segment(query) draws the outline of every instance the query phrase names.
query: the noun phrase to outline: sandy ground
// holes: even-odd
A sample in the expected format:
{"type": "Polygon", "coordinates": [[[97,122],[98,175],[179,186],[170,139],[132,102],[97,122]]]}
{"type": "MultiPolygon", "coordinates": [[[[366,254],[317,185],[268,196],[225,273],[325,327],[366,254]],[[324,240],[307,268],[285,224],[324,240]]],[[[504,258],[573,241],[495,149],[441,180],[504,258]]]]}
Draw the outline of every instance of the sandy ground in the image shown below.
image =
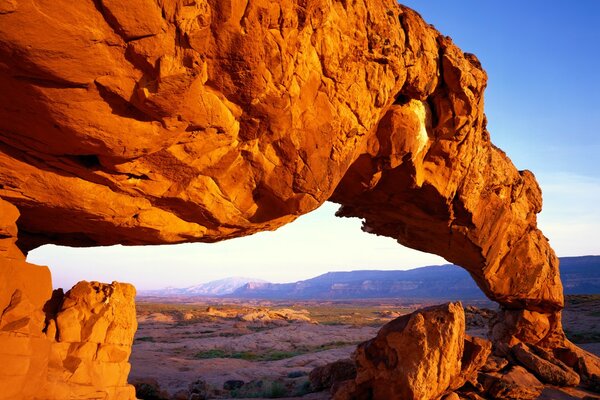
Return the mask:
{"type": "Polygon", "coordinates": [[[168,316],[154,316],[149,320],[141,318],[131,358],[132,370],[130,374],[130,382],[155,380],[163,390],[172,396],[179,391],[188,389],[191,382],[201,379],[218,390],[229,380],[240,380],[246,382],[263,379],[271,381],[295,375],[306,381],[308,373],[314,368],[340,359],[349,358],[358,343],[375,336],[379,328],[370,326],[325,325],[297,321],[243,322],[235,319],[217,318],[213,321],[177,322],[168,316]],[[233,358],[199,358],[198,354],[205,356],[214,349],[228,353],[244,353],[247,357],[277,355],[283,356],[304,353],[279,360],[267,361],[255,361],[233,358]]]}
{"type": "MultiPolygon", "coordinates": [[[[224,384],[229,381],[283,382],[294,390],[307,384],[309,372],[316,367],[341,359],[349,358],[358,343],[374,337],[384,321],[374,324],[371,317],[352,325],[310,322],[310,314],[303,310],[300,314],[277,316],[255,311],[250,307],[245,309],[246,316],[239,315],[239,309],[210,308],[209,312],[196,312],[165,310],[153,311],[146,307],[138,316],[139,325],[131,357],[132,369],[129,382],[151,382],[158,385],[166,398],[176,398],[176,393],[188,390],[191,383],[201,379],[211,388],[211,398],[228,398],[232,392],[223,390],[224,384]]],[[[600,332],[600,298],[593,301],[578,299],[566,307],[564,321],[565,329],[584,341],[581,347],[600,356],[600,341],[592,342],[600,332]]],[[[578,389],[547,388],[540,399],[545,400],[563,400],[580,399],[589,394],[578,389]]],[[[476,311],[474,316],[467,313],[469,335],[486,336],[487,330],[476,311]]],[[[328,399],[327,393],[317,393],[302,397],[311,400],[328,399]]],[[[396,317],[399,313],[391,313],[390,318],[396,317]]]]}

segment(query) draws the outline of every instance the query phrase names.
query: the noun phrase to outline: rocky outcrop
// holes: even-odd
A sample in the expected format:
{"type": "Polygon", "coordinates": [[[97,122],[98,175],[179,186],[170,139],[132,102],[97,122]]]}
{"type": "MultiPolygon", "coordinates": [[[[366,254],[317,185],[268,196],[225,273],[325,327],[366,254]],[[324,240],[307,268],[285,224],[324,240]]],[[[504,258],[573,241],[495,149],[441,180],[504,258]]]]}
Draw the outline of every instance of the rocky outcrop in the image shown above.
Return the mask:
{"type": "Polygon", "coordinates": [[[82,398],[135,399],[135,389],[126,383],[130,368],[129,359],[134,334],[137,328],[134,299],[136,290],[131,285],[114,282],[110,284],[103,284],[96,282],[80,282],[64,295],[53,319],[49,320],[46,332],[49,338],[54,340],[51,345],[48,374],[48,383],[44,390],[45,398],[52,399],[82,398]]]}
{"type": "Polygon", "coordinates": [[[108,285],[95,282],[81,282],[63,296],[61,291],[52,292],[50,274],[47,267],[36,266],[25,262],[25,258],[15,246],[17,209],[0,198],[0,252],[4,255],[0,259],[0,353],[0,399],[35,399],[44,400],[87,399],[95,398],[122,400],[135,399],[135,390],[126,382],[130,366],[128,362],[136,326],[134,298],[136,290],[130,285],[115,283],[108,285]]]}
{"type": "Polygon", "coordinates": [[[464,312],[460,303],[449,303],[444,305],[426,308],[398,318],[385,325],[374,338],[359,345],[354,355],[355,376],[341,383],[341,378],[333,379],[330,369],[334,366],[350,372],[353,368],[343,361],[315,369],[310,376],[314,386],[320,388],[331,388],[335,400],[384,399],[495,399],[500,400],[537,399],[547,385],[554,387],[578,386],[583,378],[584,386],[593,391],[597,390],[597,376],[592,371],[595,367],[585,368],[581,363],[598,360],[592,357],[579,358],[572,352],[568,358],[565,350],[559,351],[563,359],[571,359],[569,365],[545,349],[520,343],[509,348],[506,343],[496,344],[494,351],[501,354],[503,347],[507,347],[504,356],[492,355],[492,343],[486,339],[466,335],[464,312]],[[326,385],[319,385],[325,377],[330,378],[326,385]]]}
{"type": "Polygon", "coordinates": [[[542,382],[558,386],[577,386],[580,382],[580,376],[570,368],[541,349],[536,349],[532,350],[520,342],[512,348],[512,353],[516,360],[537,376],[542,382]]]}
{"type": "Polygon", "coordinates": [[[503,400],[534,400],[538,398],[542,392],[544,385],[534,376],[521,366],[513,366],[506,374],[494,373],[483,374],[481,378],[486,391],[492,399],[503,400]]]}
{"type": "Polygon", "coordinates": [[[31,398],[47,380],[47,368],[51,343],[44,334],[45,322],[44,305],[51,295],[52,290],[50,273],[47,267],[41,267],[26,263],[23,255],[15,245],[17,230],[15,223],[19,215],[15,207],[0,199],[0,366],[0,399],[8,399],[31,398]]]}
{"type": "Polygon", "coordinates": [[[485,362],[491,350],[491,343],[482,339],[465,341],[465,318],[461,303],[449,303],[444,305],[426,308],[398,318],[385,325],[375,338],[358,346],[355,356],[357,374],[356,378],[338,389],[334,398],[338,400],[349,399],[437,399],[449,391],[463,386],[485,362]]]}
{"type": "MultiPolygon", "coordinates": [[[[491,143],[482,106],[487,77],[475,55],[464,53],[415,13],[391,0],[221,0],[51,1],[17,0],[0,5],[0,196],[19,209],[17,249],[14,226],[0,232],[3,275],[40,274],[2,289],[9,329],[22,329],[30,347],[41,337],[39,309],[50,288],[47,270],[32,268],[14,272],[15,264],[24,263],[21,253],[47,242],[78,246],[151,244],[222,240],[280,227],[329,200],[342,204],[338,216],[364,218],[364,231],[393,238],[410,247],[438,254],[467,269],[484,292],[504,308],[492,338],[509,346],[522,342],[551,349],[570,349],[559,324],[563,298],[557,258],[535,222],[542,205],[540,190],[532,173],[517,170],[505,154],[491,143]],[[14,315],[30,315],[24,326],[14,324],[14,315]]],[[[583,356],[582,370],[597,362],[583,356]]],[[[23,364],[17,376],[28,376],[30,367],[23,364]]],[[[15,216],[15,207],[3,205],[2,211],[15,216]]]]}

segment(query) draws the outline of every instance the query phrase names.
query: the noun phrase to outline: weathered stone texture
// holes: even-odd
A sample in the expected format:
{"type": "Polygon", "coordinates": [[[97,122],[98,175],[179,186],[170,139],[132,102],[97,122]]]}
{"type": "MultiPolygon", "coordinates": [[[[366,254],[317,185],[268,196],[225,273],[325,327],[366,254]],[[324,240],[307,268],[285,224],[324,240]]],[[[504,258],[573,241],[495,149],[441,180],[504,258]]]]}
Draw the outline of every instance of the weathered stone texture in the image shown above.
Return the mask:
{"type": "MultiPolygon", "coordinates": [[[[389,0],[334,1],[330,0],[289,1],[243,0],[181,2],[174,0],[120,2],[36,3],[31,0],[20,0],[17,7],[0,14],[0,169],[0,195],[21,210],[19,244],[24,251],[46,242],[72,245],[149,244],[220,240],[276,228],[330,200],[342,204],[339,215],[365,218],[365,231],[395,238],[404,245],[440,255],[468,269],[486,294],[510,309],[524,309],[541,315],[533,324],[534,332],[541,320],[549,322],[543,337],[521,336],[517,340],[558,343],[564,340],[559,323],[563,300],[557,258],[536,225],[536,215],[541,209],[541,192],[531,172],[517,171],[505,154],[491,144],[483,111],[483,93],[487,77],[476,56],[464,53],[411,10],[389,0]]],[[[504,338],[511,341],[512,327],[504,338]]]]}
{"type": "MultiPolygon", "coordinates": [[[[535,222],[542,205],[540,189],[530,171],[518,171],[505,154],[491,143],[482,106],[487,77],[475,55],[464,53],[413,11],[390,0],[219,0],[51,1],[13,0],[0,4],[0,196],[12,205],[0,202],[0,251],[5,328],[18,333],[27,349],[43,347],[41,308],[51,288],[47,269],[25,265],[22,252],[46,243],[80,246],[211,242],[275,229],[331,200],[341,205],[338,215],[364,218],[364,231],[394,238],[406,246],[438,254],[466,268],[488,296],[502,305],[504,316],[494,328],[493,339],[512,347],[520,342],[579,353],[565,339],[560,322],[563,297],[557,258],[535,222]]],[[[113,369],[118,376],[126,375],[126,367],[112,365],[125,344],[106,333],[108,348],[93,355],[89,348],[106,332],[98,301],[84,283],[63,300],[74,304],[57,314],[56,347],[36,352],[52,360],[76,372],[70,380],[96,380],[89,368],[113,369]]],[[[16,386],[35,369],[24,361],[11,374],[16,386]]],[[[598,361],[582,354],[579,370],[595,371],[598,361]]],[[[114,286],[126,298],[132,294],[126,286],[114,286]]],[[[110,387],[121,387],[123,380],[115,380],[110,387]]]]}
{"type": "Polygon", "coordinates": [[[130,366],[128,362],[134,335],[137,326],[134,301],[135,290],[131,285],[115,283],[108,285],[95,282],[81,282],[63,296],[61,291],[52,292],[51,276],[48,268],[29,264],[14,244],[17,232],[15,222],[19,215],[17,209],[0,198],[0,262],[0,400],[38,399],[43,400],[94,399],[135,400],[135,390],[127,382],[130,366]]]}
{"type": "MultiPolygon", "coordinates": [[[[385,325],[374,339],[363,343],[358,347],[355,356],[357,375],[354,381],[348,383],[346,388],[340,388],[334,398],[339,400],[350,399],[438,399],[457,381],[461,381],[463,351],[465,344],[465,319],[461,303],[449,303],[445,305],[426,308],[398,318],[385,325]]],[[[463,380],[457,387],[462,386],[463,380]]]]}

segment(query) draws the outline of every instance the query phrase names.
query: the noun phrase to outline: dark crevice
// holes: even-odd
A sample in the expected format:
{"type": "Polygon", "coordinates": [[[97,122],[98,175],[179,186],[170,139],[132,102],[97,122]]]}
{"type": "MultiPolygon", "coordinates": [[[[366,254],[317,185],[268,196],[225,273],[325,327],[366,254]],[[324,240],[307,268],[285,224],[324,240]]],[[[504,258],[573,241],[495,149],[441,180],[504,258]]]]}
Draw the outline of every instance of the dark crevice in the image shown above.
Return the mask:
{"type": "Polygon", "coordinates": [[[379,64],[381,65],[385,65],[389,64],[389,60],[388,59],[383,57],[381,57],[373,59],[374,62],[379,64]]]}
{"type": "MultiPolygon", "coordinates": [[[[48,328],[52,320],[56,320],[58,314],[62,306],[64,298],[64,292],[62,288],[53,290],[51,297],[44,305],[42,310],[45,315],[45,326],[43,330],[44,333],[48,333],[48,328]]],[[[55,334],[56,336],[52,339],[58,340],[59,333],[57,329],[55,334]]]]}
{"type": "Polygon", "coordinates": [[[66,156],[71,158],[72,160],[88,169],[98,169],[102,166],[101,165],[100,161],[97,155],[82,155],[66,156]]]}
{"type": "Polygon", "coordinates": [[[104,7],[101,0],[92,0],[95,7],[112,30],[125,41],[128,39],[122,30],[116,18],[112,14],[111,12],[104,7]]]}
{"type": "Polygon", "coordinates": [[[13,78],[17,80],[26,82],[36,86],[47,88],[59,89],[74,88],[88,88],[88,83],[78,83],[65,81],[58,79],[52,79],[35,77],[20,75],[14,75],[13,78]]]}
{"type": "Polygon", "coordinates": [[[149,180],[151,179],[146,175],[144,174],[138,175],[130,173],[128,173],[126,174],[129,179],[149,180]]]}
{"type": "Polygon", "coordinates": [[[403,13],[399,15],[399,19],[400,25],[403,31],[404,31],[405,41],[405,50],[410,49],[411,49],[409,37],[409,27],[406,21],[406,17],[405,15],[406,9],[403,9],[403,13]]]}
{"type": "Polygon", "coordinates": [[[409,103],[411,99],[411,98],[406,95],[401,93],[402,94],[397,95],[393,103],[395,105],[405,105],[409,103]]]}
{"type": "Polygon", "coordinates": [[[132,104],[111,91],[99,83],[95,82],[99,93],[102,98],[107,104],[110,107],[113,114],[122,117],[134,119],[143,122],[151,122],[156,120],[151,116],[140,110],[132,104]]]}
{"type": "Polygon", "coordinates": [[[439,116],[437,108],[434,101],[433,100],[433,95],[428,97],[427,97],[426,101],[429,107],[431,118],[431,126],[435,128],[436,127],[438,126],[439,120],[439,116]]]}
{"type": "Polygon", "coordinates": [[[125,40],[126,43],[130,43],[135,41],[140,40],[151,37],[156,36],[157,35],[153,33],[152,34],[148,34],[139,36],[134,36],[130,37],[125,40]]]}

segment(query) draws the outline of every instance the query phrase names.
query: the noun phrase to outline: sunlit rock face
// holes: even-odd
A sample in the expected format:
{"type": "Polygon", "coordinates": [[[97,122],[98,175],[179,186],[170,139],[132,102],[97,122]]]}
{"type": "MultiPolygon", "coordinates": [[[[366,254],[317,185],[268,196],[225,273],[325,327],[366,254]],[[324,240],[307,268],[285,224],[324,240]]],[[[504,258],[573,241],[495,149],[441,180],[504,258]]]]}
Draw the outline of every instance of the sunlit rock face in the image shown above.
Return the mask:
{"type": "MultiPolygon", "coordinates": [[[[330,199],[342,205],[339,215],[365,218],[365,231],[394,238],[404,245],[440,255],[468,269],[485,293],[504,307],[507,319],[493,329],[496,340],[513,344],[519,341],[555,348],[566,344],[559,319],[563,301],[557,258],[535,223],[541,207],[541,192],[531,172],[517,171],[505,154],[491,144],[482,107],[486,75],[475,56],[464,53],[412,11],[391,0],[177,1],[165,0],[50,2],[12,0],[0,5],[0,197],[15,206],[21,215],[16,226],[0,233],[3,272],[14,262],[24,263],[21,252],[46,243],[86,246],[117,244],[154,244],[220,240],[278,228],[330,199]]],[[[31,315],[28,337],[37,340],[42,328],[38,312],[50,289],[49,278],[24,279],[31,315]],[[43,290],[33,288],[43,280],[43,290]]],[[[9,215],[17,215],[12,206],[2,206],[9,215]]]]}
{"type": "Polygon", "coordinates": [[[62,289],[53,293],[49,268],[29,264],[14,244],[18,212],[15,207],[0,199],[0,283],[0,399],[62,399],[135,399],[135,389],[126,383],[130,368],[128,361],[137,324],[134,304],[135,290],[131,285],[115,283],[110,285],[97,283],[81,282],[63,296],[62,289]]]}
{"type": "Polygon", "coordinates": [[[461,372],[461,360],[464,348],[465,318],[462,305],[450,303],[446,305],[422,310],[399,318],[385,325],[373,340],[360,344],[355,354],[357,369],[357,376],[354,382],[347,384],[339,390],[336,399],[366,398],[383,399],[429,399],[441,397],[461,372]]]}
{"type": "Polygon", "coordinates": [[[413,12],[390,0],[278,2],[256,0],[215,2],[81,2],[74,4],[18,2],[16,8],[0,15],[1,90],[0,121],[0,196],[20,208],[19,245],[24,250],[45,243],[76,245],[147,244],[218,240],[276,228],[330,199],[343,205],[341,215],[366,218],[365,231],[395,238],[405,245],[441,255],[469,270],[488,296],[509,306],[546,312],[560,310],[563,301],[557,259],[536,225],[535,215],[541,210],[541,193],[531,173],[517,171],[508,158],[490,143],[482,108],[486,76],[475,56],[465,54],[413,12]]]}

